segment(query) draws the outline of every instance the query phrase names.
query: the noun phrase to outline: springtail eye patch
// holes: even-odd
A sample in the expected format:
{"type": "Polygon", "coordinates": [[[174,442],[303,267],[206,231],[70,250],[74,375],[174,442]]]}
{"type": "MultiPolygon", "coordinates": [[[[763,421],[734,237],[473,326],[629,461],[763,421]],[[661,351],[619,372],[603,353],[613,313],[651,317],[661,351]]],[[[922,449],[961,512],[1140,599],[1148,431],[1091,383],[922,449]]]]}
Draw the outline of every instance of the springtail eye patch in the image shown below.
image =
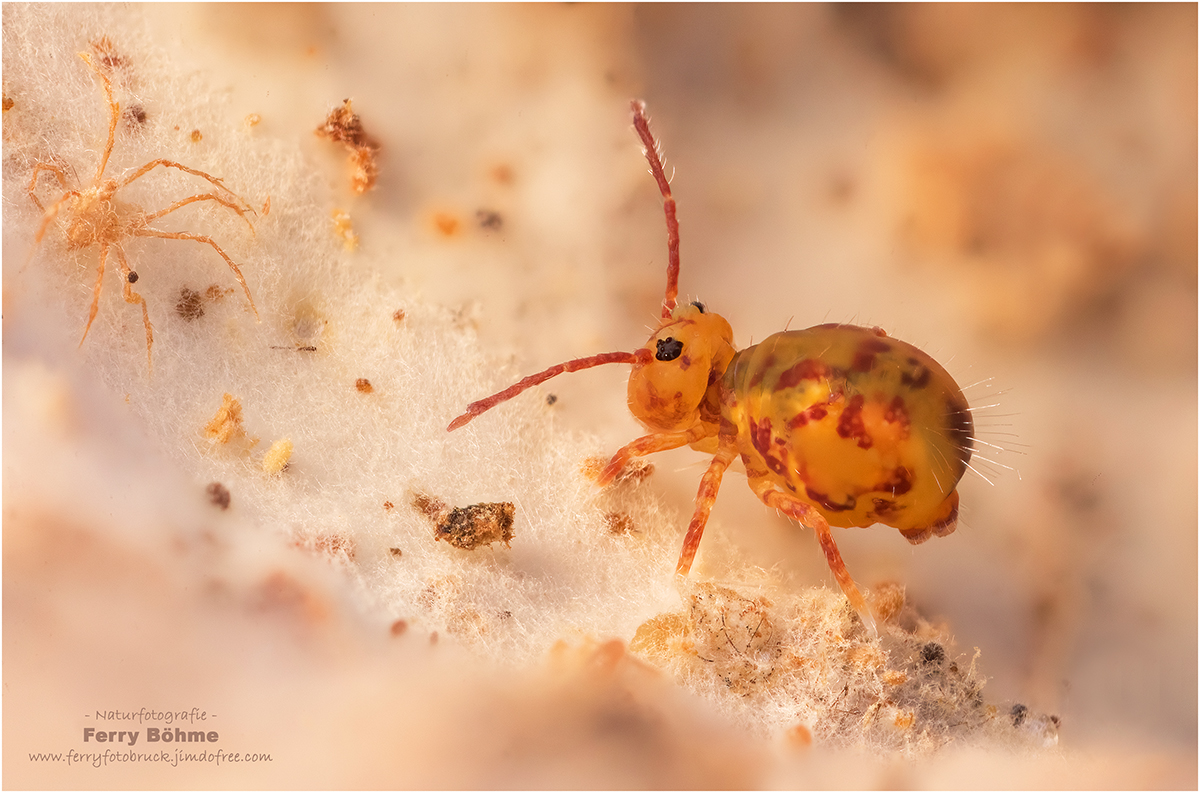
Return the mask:
{"type": "Polygon", "coordinates": [[[659,339],[656,343],[657,348],[655,358],[660,361],[671,361],[676,359],[681,355],[683,347],[683,343],[672,337],[663,339],[659,339]]]}
{"type": "Polygon", "coordinates": [[[702,313],[706,313],[706,307],[702,302],[698,301],[694,301],[690,304],[697,309],[702,313]]]}

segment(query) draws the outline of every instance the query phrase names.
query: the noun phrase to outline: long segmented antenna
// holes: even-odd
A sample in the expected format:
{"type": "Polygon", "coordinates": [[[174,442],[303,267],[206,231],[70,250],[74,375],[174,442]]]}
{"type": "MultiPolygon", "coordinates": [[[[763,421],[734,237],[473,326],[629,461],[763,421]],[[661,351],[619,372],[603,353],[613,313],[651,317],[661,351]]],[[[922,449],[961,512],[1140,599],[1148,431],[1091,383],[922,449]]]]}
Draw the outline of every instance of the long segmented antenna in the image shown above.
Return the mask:
{"type": "Polygon", "coordinates": [[[662,318],[669,318],[677,302],[680,261],[679,249],[680,241],[679,227],[676,215],[676,203],[674,199],[659,156],[658,145],[649,129],[648,120],[645,114],[645,103],[640,100],[632,100],[633,124],[644,146],[644,154],[650,166],[650,170],[656,181],[662,194],[668,234],[668,259],[667,282],[662,307],[662,318]]]}
{"type": "Polygon", "coordinates": [[[648,349],[641,349],[634,353],[624,352],[605,353],[569,361],[551,367],[541,372],[527,377],[506,389],[493,395],[469,404],[465,413],[454,419],[448,426],[447,431],[453,431],[467,424],[475,417],[495,406],[516,396],[528,389],[564,372],[573,372],[611,363],[648,363],[652,355],[648,349]]]}

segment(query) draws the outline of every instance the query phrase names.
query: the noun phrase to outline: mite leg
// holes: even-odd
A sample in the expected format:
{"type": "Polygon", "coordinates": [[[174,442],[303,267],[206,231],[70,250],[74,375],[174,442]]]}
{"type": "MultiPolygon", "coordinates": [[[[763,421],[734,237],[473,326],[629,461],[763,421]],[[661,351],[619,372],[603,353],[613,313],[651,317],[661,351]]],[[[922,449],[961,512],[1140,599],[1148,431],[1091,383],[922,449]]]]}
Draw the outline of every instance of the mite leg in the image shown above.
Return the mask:
{"type": "Polygon", "coordinates": [[[207,193],[194,195],[176,202],[164,209],[153,213],[147,214],[142,218],[142,222],[148,223],[182,207],[195,202],[210,200],[220,204],[234,211],[246,222],[252,233],[254,233],[254,226],[246,215],[250,210],[242,207],[214,193],[207,193]]]}
{"type": "Polygon", "coordinates": [[[676,570],[677,576],[686,576],[690,570],[712,508],[718,494],[724,471],[737,458],[736,436],[720,435],[718,450],[703,477],[696,498],[696,508],[688,528],[676,570]]]}
{"type": "Polygon", "coordinates": [[[245,211],[254,212],[248,202],[243,198],[226,187],[221,179],[196,169],[191,168],[175,161],[163,159],[157,159],[146,163],[134,172],[121,180],[118,184],[118,189],[127,185],[159,166],[176,169],[203,179],[242,202],[245,211]]]}
{"type": "Polygon", "coordinates": [[[99,184],[103,176],[114,146],[115,134],[120,112],[119,106],[113,95],[111,83],[106,75],[98,68],[93,63],[90,57],[85,53],[78,53],[91,70],[100,78],[110,110],[110,121],[105,149],[99,164],[94,183],[99,184]]]}
{"type": "Polygon", "coordinates": [[[43,214],[42,219],[35,234],[35,243],[39,243],[44,235],[46,230],[58,214],[64,204],[73,198],[78,197],[78,191],[68,190],[66,177],[62,168],[56,165],[48,163],[38,163],[34,166],[27,190],[29,197],[43,214]],[[63,195],[47,209],[38,198],[35,192],[39,175],[45,170],[55,175],[64,191],[63,195]]]}
{"type": "Polygon", "coordinates": [[[169,239],[191,240],[207,244],[213,247],[216,251],[225,261],[232,271],[243,288],[257,320],[258,313],[245,280],[239,268],[217,243],[208,237],[180,232],[163,232],[148,228],[138,228],[133,233],[138,236],[145,236],[169,239]]]}
{"type": "MultiPolygon", "coordinates": [[[[46,210],[35,234],[34,238],[35,244],[40,243],[48,227],[52,223],[59,213],[63,205],[67,203],[70,199],[78,197],[77,191],[70,191],[52,205],[46,210]]],[[[35,199],[35,203],[41,206],[35,199]]]]}
{"type": "Polygon", "coordinates": [[[610,484],[632,458],[644,456],[653,453],[677,448],[702,440],[710,434],[702,423],[698,423],[688,430],[675,432],[656,433],[638,438],[617,451],[601,473],[596,483],[603,488],[610,484]]]}
{"type": "Polygon", "coordinates": [[[866,602],[847,569],[834,540],[828,522],[814,507],[780,490],[768,479],[751,477],[750,482],[751,487],[762,501],[769,506],[779,510],[791,518],[813,529],[817,536],[831,571],[846,597],[872,635],[878,638],[878,632],[874,619],[866,602]]]}
{"type": "Polygon", "coordinates": [[[98,306],[103,284],[103,277],[109,248],[107,244],[100,245],[99,263],[97,277],[94,288],[94,295],[84,333],[81,339],[79,347],[81,347],[86,339],[91,325],[95,318],[98,312],[98,306]]]}
{"type": "Polygon", "coordinates": [[[39,210],[45,212],[45,208],[37,197],[35,191],[38,178],[42,171],[48,171],[55,174],[63,190],[68,192],[68,184],[63,169],[56,165],[48,163],[40,162],[34,165],[30,182],[27,188],[28,194],[39,210]]]}
{"type": "Polygon", "coordinates": [[[151,346],[153,342],[152,327],[148,317],[147,305],[143,297],[132,291],[130,276],[132,271],[121,248],[113,246],[121,267],[124,286],[124,298],[127,303],[140,304],[142,308],[147,341],[147,351],[149,371],[152,376],[151,346]]]}

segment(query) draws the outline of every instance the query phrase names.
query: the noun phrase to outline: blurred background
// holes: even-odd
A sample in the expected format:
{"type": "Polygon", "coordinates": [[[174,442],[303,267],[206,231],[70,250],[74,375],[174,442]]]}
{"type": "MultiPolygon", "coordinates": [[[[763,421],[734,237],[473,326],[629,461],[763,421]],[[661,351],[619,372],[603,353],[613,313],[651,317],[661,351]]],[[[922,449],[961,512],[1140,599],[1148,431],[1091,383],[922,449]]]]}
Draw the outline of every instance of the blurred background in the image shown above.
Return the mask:
{"type": "MultiPolygon", "coordinates": [[[[151,38],[230,95],[234,115],[259,114],[261,133],[299,142],[355,217],[362,261],[379,262],[385,282],[462,311],[478,327],[481,343],[528,373],[568,359],[642,344],[662,296],[666,255],[661,203],[629,125],[628,99],[645,98],[678,203],[682,240],[681,297],[701,300],[730,321],[740,347],[782,330],[833,321],[877,326],[931,353],[955,376],[976,409],[977,468],[963,482],[959,531],[915,548],[887,527],[836,532],[843,555],[860,584],[899,580],[922,612],[949,623],[961,648],[981,647],[989,695],[1061,715],[1063,745],[1160,753],[1194,779],[1197,723],[1197,34],[1195,5],[414,5],[169,4],[143,7],[151,38]],[[311,134],[328,112],[347,97],[381,147],[378,187],[362,198],[350,195],[342,151],[311,134]]],[[[718,578],[732,566],[762,567],[799,586],[831,580],[814,538],[759,504],[740,476],[729,476],[714,511],[697,571],[718,578]]],[[[598,435],[613,449],[641,433],[624,406],[625,371],[614,367],[562,378],[548,385],[562,426],[598,435]]],[[[684,516],[707,461],[681,449],[659,456],[654,487],[684,516]]]]}

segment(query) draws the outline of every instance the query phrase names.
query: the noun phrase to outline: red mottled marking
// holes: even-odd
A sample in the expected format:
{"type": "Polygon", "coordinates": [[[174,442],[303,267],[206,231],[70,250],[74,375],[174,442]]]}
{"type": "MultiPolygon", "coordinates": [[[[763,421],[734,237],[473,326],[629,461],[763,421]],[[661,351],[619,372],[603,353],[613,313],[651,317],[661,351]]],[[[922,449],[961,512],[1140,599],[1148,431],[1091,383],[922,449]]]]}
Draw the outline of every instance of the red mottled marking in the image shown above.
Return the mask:
{"type": "Polygon", "coordinates": [[[752,421],[750,426],[751,442],[754,447],[761,455],[768,468],[777,474],[786,478],[790,471],[787,462],[786,438],[773,438],[772,428],[770,419],[764,417],[756,423],[752,421]],[[772,448],[772,440],[780,448],[772,448]]]}
{"type": "Polygon", "coordinates": [[[900,380],[903,385],[914,390],[919,390],[925,388],[928,384],[931,378],[931,371],[916,359],[912,358],[908,358],[906,362],[914,368],[910,371],[902,372],[900,380]]]}
{"type": "Polygon", "coordinates": [[[786,479],[790,471],[789,470],[786,460],[787,455],[786,450],[782,450],[782,457],[778,458],[770,455],[764,455],[764,459],[770,469],[778,475],[786,479]]]}
{"type": "Polygon", "coordinates": [[[891,351],[891,346],[888,342],[882,341],[878,338],[868,338],[860,343],[855,353],[851,367],[854,372],[869,372],[874,368],[876,355],[891,351]]]}
{"type": "Polygon", "coordinates": [[[884,420],[889,423],[900,424],[902,428],[904,438],[908,438],[911,422],[904,400],[901,396],[895,396],[884,415],[884,420]]]}
{"type": "Polygon", "coordinates": [[[893,516],[897,511],[895,503],[889,499],[881,498],[873,498],[872,514],[882,521],[893,516]]]}
{"type": "Polygon", "coordinates": [[[810,421],[819,421],[828,415],[828,409],[823,405],[813,405],[806,410],[800,412],[793,417],[786,425],[787,429],[792,430],[805,426],[810,421]]]}
{"type": "Polygon", "coordinates": [[[864,400],[863,395],[855,395],[843,411],[839,420],[837,431],[842,438],[856,440],[859,447],[863,449],[872,448],[873,440],[866,430],[862,416],[864,400]]]}
{"type": "Polygon", "coordinates": [[[829,367],[823,362],[816,359],[804,359],[785,371],[779,376],[776,387],[777,390],[793,387],[805,380],[820,380],[828,377],[830,373],[829,367]]]}
{"type": "Polygon", "coordinates": [[[835,502],[827,495],[814,490],[806,486],[805,490],[808,498],[823,508],[832,512],[836,512],[853,510],[856,505],[856,500],[854,496],[847,496],[848,500],[846,503],[839,503],[835,502]]]}
{"type": "Polygon", "coordinates": [[[904,466],[899,466],[892,471],[889,478],[883,482],[874,486],[872,489],[878,491],[890,492],[893,496],[900,496],[909,492],[912,487],[912,472],[904,466]]]}
{"type": "Polygon", "coordinates": [[[765,456],[770,453],[770,444],[772,433],[771,423],[769,418],[764,417],[756,423],[752,422],[750,426],[752,446],[765,456]]]}
{"type": "Polygon", "coordinates": [[[679,366],[682,370],[686,370],[691,367],[692,362],[691,358],[686,355],[681,355],[678,361],[679,366]]]}

